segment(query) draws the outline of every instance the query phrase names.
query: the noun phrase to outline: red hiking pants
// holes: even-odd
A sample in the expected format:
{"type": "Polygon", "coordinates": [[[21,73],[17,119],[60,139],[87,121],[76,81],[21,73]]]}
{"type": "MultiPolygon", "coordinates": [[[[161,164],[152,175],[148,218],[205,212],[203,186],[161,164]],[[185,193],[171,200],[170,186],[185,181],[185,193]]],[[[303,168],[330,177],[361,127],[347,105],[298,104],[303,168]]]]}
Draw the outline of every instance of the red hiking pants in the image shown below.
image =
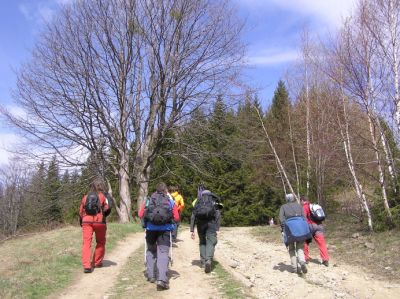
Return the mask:
{"type": "MultiPolygon", "coordinates": [[[[320,254],[322,261],[329,261],[329,257],[325,239],[324,236],[325,235],[321,232],[316,232],[313,238],[317,244],[318,248],[319,248],[320,254]]],[[[308,242],[304,242],[304,249],[305,259],[306,261],[310,259],[309,254],[309,247],[307,243],[308,242]]]]}
{"type": "Polygon", "coordinates": [[[83,240],[82,247],[82,264],[84,268],[91,268],[93,264],[93,266],[97,266],[102,263],[104,256],[105,252],[106,234],[106,228],[107,230],[106,224],[102,223],[83,223],[82,228],[82,242],[83,240]],[[93,231],[95,233],[96,243],[96,247],[94,253],[93,260],[92,264],[91,257],[91,248],[93,231]]]}

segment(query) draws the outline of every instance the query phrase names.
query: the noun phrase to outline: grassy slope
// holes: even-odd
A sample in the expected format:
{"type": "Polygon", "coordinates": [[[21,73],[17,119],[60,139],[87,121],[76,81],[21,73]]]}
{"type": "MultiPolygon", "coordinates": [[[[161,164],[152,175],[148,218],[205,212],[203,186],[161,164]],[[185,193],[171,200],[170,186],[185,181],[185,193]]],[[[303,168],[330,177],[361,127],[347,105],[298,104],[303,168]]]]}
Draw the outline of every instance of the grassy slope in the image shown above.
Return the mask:
{"type": "MultiPolygon", "coordinates": [[[[368,273],[382,279],[388,279],[396,282],[400,282],[400,251],[397,249],[400,248],[400,230],[395,230],[376,233],[370,233],[365,231],[365,227],[351,218],[339,215],[331,215],[325,223],[326,233],[326,238],[328,245],[328,249],[335,263],[345,263],[363,268],[368,273]],[[352,236],[357,233],[360,235],[355,238],[352,236]]],[[[254,234],[262,241],[281,244],[280,226],[271,227],[265,226],[254,228],[254,234]]],[[[318,250],[314,241],[311,245],[311,257],[315,259],[320,259],[318,250]]]]}
{"type": "MultiPolygon", "coordinates": [[[[13,239],[0,244],[0,298],[42,298],[63,288],[72,282],[73,277],[78,271],[82,271],[81,266],[81,231],[80,227],[67,226],[67,227],[27,237],[13,239]]],[[[138,226],[133,224],[125,225],[110,223],[108,226],[106,250],[111,250],[118,242],[128,234],[142,229],[138,226]]]]}

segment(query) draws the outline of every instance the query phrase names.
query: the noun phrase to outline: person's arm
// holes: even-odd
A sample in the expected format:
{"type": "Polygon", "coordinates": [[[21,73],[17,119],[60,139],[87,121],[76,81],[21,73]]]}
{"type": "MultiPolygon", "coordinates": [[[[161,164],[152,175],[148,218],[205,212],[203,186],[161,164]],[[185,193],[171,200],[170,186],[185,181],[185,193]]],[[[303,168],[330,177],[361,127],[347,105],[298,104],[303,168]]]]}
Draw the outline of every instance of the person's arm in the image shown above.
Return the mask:
{"type": "Polygon", "coordinates": [[[281,206],[279,214],[280,224],[281,224],[281,228],[283,231],[285,221],[286,219],[284,212],[284,210],[283,206],[281,206]]]}
{"type": "Polygon", "coordinates": [[[138,213],[139,218],[142,219],[144,216],[146,201],[147,200],[144,200],[141,205],[139,210],[138,213]]]}
{"type": "Polygon", "coordinates": [[[178,211],[178,207],[176,203],[175,205],[175,203],[172,199],[173,205],[173,210],[172,208],[173,218],[175,222],[179,222],[180,220],[179,212],[178,211]]]}
{"type": "Polygon", "coordinates": [[[107,193],[103,193],[103,197],[102,210],[104,214],[105,218],[106,217],[111,213],[111,208],[109,203],[109,199],[107,197],[107,193]]]}
{"type": "Polygon", "coordinates": [[[215,218],[216,228],[217,233],[220,229],[221,219],[221,214],[220,210],[216,210],[215,218]]]}
{"type": "Polygon", "coordinates": [[[180,200],[179,201],[179,212],[182,212],[185,206],[184,201],[184,199],[182,195],[179,195],[180,200]]]}
{"type": "Polygon", "coordinates": [[[84,204],[82,203],[84,203],[86,196],[86,194],[82,199],[80,204],[79,211],[79,220],[80,226],[82,226],[82,222],[84,211],[84,206],[83,208],[84,204]]]}
{"type": "Polygon", "coordinates": [[[196,222],[196,218],[193,212],[192,213],[190,223],[190,227],[191,237],[194,241],[195,238],[194,227],[196,222]]]}

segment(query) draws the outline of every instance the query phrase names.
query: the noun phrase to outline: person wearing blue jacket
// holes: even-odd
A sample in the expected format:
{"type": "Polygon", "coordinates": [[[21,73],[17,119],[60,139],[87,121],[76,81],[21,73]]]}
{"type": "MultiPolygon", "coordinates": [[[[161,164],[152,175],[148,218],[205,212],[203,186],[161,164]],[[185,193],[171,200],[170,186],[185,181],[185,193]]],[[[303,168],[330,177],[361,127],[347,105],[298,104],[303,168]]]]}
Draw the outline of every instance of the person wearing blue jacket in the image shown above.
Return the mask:
{"type": "Polygon", "coordinates": [[[157,185],[156,190],[151,196],[142,203],[139,211],[139,215],[146,230],[146,243],[147,247],[146,254],[146,272],[147,280],[152,283],[157,282],[157,290],[164,290],[169,288],[168,276],[167,276],[169,260],[169,252],[171,244],[171,231],[175,231],[175,223],[179,221],[179,213],[174,201],[168,196],[168,192],[166,184],[162,182],[157,185]]]}

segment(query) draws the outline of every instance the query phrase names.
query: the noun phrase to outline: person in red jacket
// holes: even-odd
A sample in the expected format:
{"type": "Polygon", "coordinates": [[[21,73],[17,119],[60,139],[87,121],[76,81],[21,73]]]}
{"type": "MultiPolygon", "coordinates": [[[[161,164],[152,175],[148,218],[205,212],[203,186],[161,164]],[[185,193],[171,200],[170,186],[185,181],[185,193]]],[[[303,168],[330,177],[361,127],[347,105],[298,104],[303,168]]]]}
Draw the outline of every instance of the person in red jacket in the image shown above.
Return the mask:
{"type": "MultiPolygon", "coordinates": [[[[310,230],[317,245],[319,249],[321,258],[322,260],[322,264],[328,267],[329,265],[329,256],[325,239],[324,234],[324,228],[322,222],[313,220],[311,216],[310,203],[306,197],[301,197],[300,200],[303,207],[306,219],[310,227],[310,230]]],[[[304,251],[306,262],[308,262],[310,258],[309,253],[309,246],[306,241],[304,244],[304,251]]]]}
{"type": "Polygon", "coordinates": [[[176,230],[176,223],[180,220],[177,206],[174,201],[168,195],[168,190],[166,184],[162,182],[157,184],[156,191],[150,197],[143,201],[139,210],[138,216],[142,220],[143,226],[146,230],[146,243],[147,247],[146,252],[146,270],[145,275],[148,281],[152,283],[156,282],[157,290],[164,290],[169,289],[169,283],[167,274],[169,261],[169,252],[171,245],[172,231],[176,230]]]}
{"type": "Polygon", "coordinates": [[[90,192],[84,196],[81,202],[79,210],[80,219],[80,223],[82,227],[82,264],[84,269],[84,273],[90,273],[93,271],[93,267],[101,267],[105,253],[106,233],[106,217],[111,211],[109,202],[106,196],[105,185],[101,179],[97,179],[92,182],[90,192]],[[91,246],[93,233],[95,234],[96,242],[96,246],[93,258],[91,256],[91,246]]]}

